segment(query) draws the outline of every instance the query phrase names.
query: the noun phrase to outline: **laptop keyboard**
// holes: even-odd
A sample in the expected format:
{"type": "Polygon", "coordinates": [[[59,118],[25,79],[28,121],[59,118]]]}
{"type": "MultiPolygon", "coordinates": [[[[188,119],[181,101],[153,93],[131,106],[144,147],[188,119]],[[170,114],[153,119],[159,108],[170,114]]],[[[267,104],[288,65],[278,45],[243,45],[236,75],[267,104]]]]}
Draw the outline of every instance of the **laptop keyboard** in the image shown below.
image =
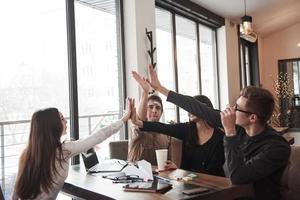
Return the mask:
{"type": "Polygon", "coordinates": [[[105,171],[110,172],[114,172],[121,171],[127,163],[125,164],[119,162],[115,160],[111,161],[105,162],[102,163],[99,163],[95,165],[89,169],[89,172],[102,172],[100,171],[107,172],[105,171]]]}

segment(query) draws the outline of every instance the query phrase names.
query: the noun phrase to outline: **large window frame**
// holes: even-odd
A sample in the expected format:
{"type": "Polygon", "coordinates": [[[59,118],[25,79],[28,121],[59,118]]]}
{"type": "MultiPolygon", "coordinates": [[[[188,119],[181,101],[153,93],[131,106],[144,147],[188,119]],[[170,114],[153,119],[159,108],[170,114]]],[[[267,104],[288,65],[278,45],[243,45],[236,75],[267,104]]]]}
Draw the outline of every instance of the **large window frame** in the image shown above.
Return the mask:
{"type": "Polygon", "coordinates": [[[244,88],[244,87],[252,85],[260,88],[259,70],[258,49],[257,45],[257,41],[254,43],[252,43],[243,39],[239,37],[239,49],[240,55],[239,53],[240,61],[240,89],[244,88]]]}
{"type": "MultiPolygon", "coordinates": [[[[199,94],[203,93],[202,92],[201,77],[201,70],[200,39],[201,35],[199,33],[199,27],[200,25],[208,27],[214,32],[215,46],[215,55],[216,75],[217,97],[217,103],[216,107],[219,108],[220,106],[220,98],[219,77],[218,60],[217,62],[218,52],[216,51],[217,47],[217,28],[221,27],[224,23],[223,19],[206,10],[201,8],[199,12],[199,6],[194,4],[187,3],[187,4],[183,3],[186,7],[192,6],[193,10],[200,15],[202,10],[202,16],[209,14],[211,16],[216,16],[214,19],[219,23],[213,23],[200,17],[196,15],[193,15],[189,12],[185,10],[178,7],[178,2],[173,4],[167,2],[163,0],[156,0],[156,8],[169,12],[171,15],[172,44],[174,75],[175,82],[174,86],[177,93],[179,91],[178,78],[178,67],[177,52],[176,29],[176,16],[182,17],[190,20],[195,23],[196,37],[196,41],[197,61],[199,76],[198,74],[199,86],[199,94]]],[[[178,107],[176,107],[176,117],[175,121],[180,122],[180,112],[178,107]]]]}
{"type": "MultiPolygon", "coordinates": [[[[66,0],[66,7],[67,27],[68,49],[68,55],[69,77],[69,84],[70,118],[70,137],[75,139],[79,139],[79,125],[78,104],[77,67],[76,48],[76,44],[75,15],[75,11],[74,4],[76,0],[66,0]]],[[[117,35],[118,54],[119,76],[120,77],[125,77],[125,58],[124,38],[123,15],[123,0],[116,0],[116,15],[117,21],[116,25],[117,35]]],[[[121,79],[123,81],[119,80],[119,93],[121,97],[126,96],[126,84],[124,78],[121,79]]],[[[121,134],[121,138],[128,138],[128,130],[126,124],[126,128],[122,130],[124,134],[121,134]]],[[[119,107],[122,112],[125,104],[125,100],[123,101],[124,98],[120,98],[119,107]]],[[[72,157],[72,164],[78,164],[80,161],[79,156],[72,157]]],[[[123,114],[121,111],[119,114],[119,119],[123,114]]],[[[92,3],[96,3],[92,1],[90,7],[93,7],[92,3]]],[[[89,5],[89,0],[85,4],[89,5]]],[[[80,2],[84,2],[83,0],[79,0],[80,2]]]]}
{"type": "MultiPolygon", "coordinates": [[[[64,24],[66,27],[67,43],[62,43],[67,50],[67,56],[62,59],[66,62],[61,66],[68,70],[66,83],[65,87],[68,87],[69,97],[69,113],[70,117],[66,117],[68,121],[68,131],[72,139],[80,139],[79,130],[79,118],[84,118],[88,120],[96,116],[78,116],[78,109],[77,72],[76,47],[75,16],[74,3],[80,0],[66,0],[62,2],[65,6],[63,16],[67,20],[64,24]]],[[[125,91],[126,86],[124,76],[125,78],[124,39],[123,14],[123,0],[111,0],[116,2],[116,21],[117,43],[117,59],[119,72],[118,76],[121,77],[116,84],[118,84],[119,102],[119,110],[117,114],[119,119],[123,114],[123,110],[125,103],[126,89],[125,91]]],[[[30,120],[28,116],[19,120],[9,119],[9,121],[0,121],[0,153],[1,167],[0,165],[1,175],[0,180],[6,194],[7,193],[6,184],[10,184],[10,180],[7,179],[6,174],[8,174],[8,166],[6,169],[6,164],[8,164],[8,157],[16,157],[20,155],[6,155],[5,148],[14,148],[14,145],[26,145],[26,142],[15,142],[12,144],[7,145],[6,140],[4,137],[9,136],[6,131],[6,127],[12,125],[23,125],[27,127],[12,134],[20,136],[25,136],[27,142],[27,138],[29,131],[28,127],[30,124],[30,120]]],[[[122,139],[127,138],[128,135],[127,128],[123,128],[120,132],[120,138],[122,139]]],[[[72,160],[72,164],[79,164],[79,155],[72,160]]],[[[27,115],[30,116],[35,111],[33,110],[27,115]]],[[[14,160],[15,165],[17,166],[18,162],[14,160]]],[[[101,113],[100,116],[106,116],[105,114],[101,113]]],[[[48,22],[43,21],[44,25],[48,23],[48,22]]],[[[43,62],[47,62],[46,58],[43,62]]],[[[90,1],[94,3],[96,1],[90,1]]],[[[55,96],[54,92],[52,96],[55,96]]],[[[64,114],[67,116],[67,113],[64,114]]]]}

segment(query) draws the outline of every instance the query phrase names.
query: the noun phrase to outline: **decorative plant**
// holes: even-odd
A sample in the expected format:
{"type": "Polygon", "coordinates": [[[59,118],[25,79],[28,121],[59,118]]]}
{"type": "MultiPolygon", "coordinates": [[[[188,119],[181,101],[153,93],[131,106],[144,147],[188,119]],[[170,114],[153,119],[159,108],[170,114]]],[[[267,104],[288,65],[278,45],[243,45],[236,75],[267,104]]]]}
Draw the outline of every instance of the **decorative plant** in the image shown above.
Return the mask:
{"type": "Polygon", "coordinates": [[[289,126],[291,122],[292,109],[293,109],[292,103],[292,99],[294,94],[293,85],[293,80],[292,78],[289,74],[281,72],[280,71],[275,80],[272,76],[273,83],[273,87],[275,95],[274,94],[275,102],[275,106],[273,114],[271,120],[271,125],[274,126],[278,127],[283,126],[289,126]]]}

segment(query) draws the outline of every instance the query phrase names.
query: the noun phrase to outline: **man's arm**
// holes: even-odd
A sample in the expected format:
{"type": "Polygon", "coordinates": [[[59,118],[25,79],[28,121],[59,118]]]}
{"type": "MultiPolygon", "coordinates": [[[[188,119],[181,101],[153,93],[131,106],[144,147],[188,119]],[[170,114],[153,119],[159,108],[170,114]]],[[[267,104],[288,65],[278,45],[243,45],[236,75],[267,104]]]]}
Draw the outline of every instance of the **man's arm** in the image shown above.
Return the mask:
{"type": "Polygon", "coordinates": [[[147,109],[148,97],[148,93],[144,91],[142,92],[142,96],[141,96],[138,108],[138,114],[137,112],[139,119],[143,120],[147,120],[147,109]]]}
{"type": "Polygon", "coordinates": [[[156,70],[155,71],[152,65],[148,65],[148,71],[150,80],[148,79],[145,80],[150,84],[153,89],[159,92],[165,96],[167,97],[170,90],[169,90],[163,86],[161,84],[158,78],[158,76],[156,70]]]}
{"type": "Polygon", "coordinates": [[[133,71],[132,70],[132,75],[133,77],[139,85],[140,86],[142,90],[142,94],[140,100],[137,112],[139,119],[145,121],[147,117],[147,109],[148,97],[148,93],[150,90],[151,89],[149,83],[147,83],[147,81],[140,76],[137,72],[133,71]]]}

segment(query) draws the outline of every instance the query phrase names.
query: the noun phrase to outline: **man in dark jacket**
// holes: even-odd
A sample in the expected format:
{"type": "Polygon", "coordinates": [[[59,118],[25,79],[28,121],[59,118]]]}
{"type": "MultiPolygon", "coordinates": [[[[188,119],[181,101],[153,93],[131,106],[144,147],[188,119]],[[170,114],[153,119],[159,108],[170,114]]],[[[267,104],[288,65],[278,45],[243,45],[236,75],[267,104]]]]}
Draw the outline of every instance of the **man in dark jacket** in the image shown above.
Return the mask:
{"type": "Polygon", "coordinates": [[[206,120],[216,127],[223,127],[225,131],[224,143],[225,161],[228,176],[233,184],[244,184],[253,183],[255,194],[255,199],[281,199],[280,191],[281,177],[290,155],[290,146],[277,132],[267,125],[267,122],[271,116],[274,108],[274,100],[272,94],[267,90],[251,86],[243,89],[240,94],[234,107],[228,107],[222,112],[214,110],[199,102],[192,97],[176,93],[167,89],[161,85],[157,77],[156,71],[149,65],[150,84],[155,90],[167,96],[167,100],[186,110],[188,112],[206,120]]]}

